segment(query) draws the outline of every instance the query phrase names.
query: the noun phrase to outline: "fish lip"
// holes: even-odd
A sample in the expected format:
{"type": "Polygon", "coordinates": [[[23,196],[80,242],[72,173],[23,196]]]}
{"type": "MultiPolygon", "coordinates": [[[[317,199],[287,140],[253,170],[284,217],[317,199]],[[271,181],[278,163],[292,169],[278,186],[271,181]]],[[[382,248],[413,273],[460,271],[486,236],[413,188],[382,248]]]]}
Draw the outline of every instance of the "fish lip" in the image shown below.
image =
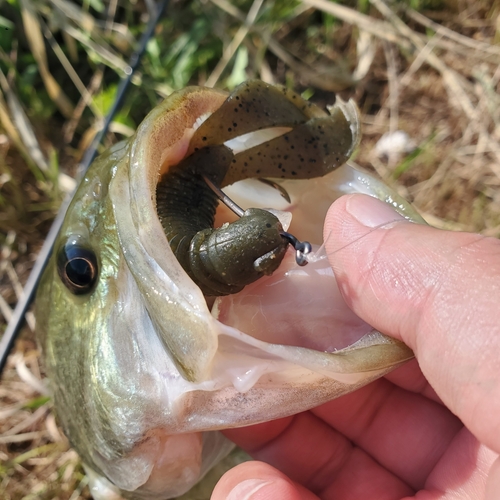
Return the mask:
{"type": "Polygon", "coordinates": [[[212,360],[217,349],[217,338],[212,318],[200,290],[191,280],[182,268],[171,250],[156,212],[155,194],[157,182],[163,168],[167,168],[165,151],[171,150],[175,155],[183,154],[182,149],[187,149],[188,141],[179,144],[191,128],[199,114],[212,110],[226,98],[226,94],[208,89],[188,88],[173,95],[152,111],[138,129],[128,155],[118,167],[110,187],[110,197],[112,201],[118,234],[126,263],[144,297],[148,299],[145,305],[150,315],[156,322],[156,328],[165,348],[176,361],[179,370],[188,381],[204,380],[209,377],[212,360]],[[170,316],[167,321],[156,320],[168,312],[170,316]],[[178,333],[177,338],[169,332],[169,327],[178,333]],[[194,357],[189,353],[196,353],[194,357]]]}

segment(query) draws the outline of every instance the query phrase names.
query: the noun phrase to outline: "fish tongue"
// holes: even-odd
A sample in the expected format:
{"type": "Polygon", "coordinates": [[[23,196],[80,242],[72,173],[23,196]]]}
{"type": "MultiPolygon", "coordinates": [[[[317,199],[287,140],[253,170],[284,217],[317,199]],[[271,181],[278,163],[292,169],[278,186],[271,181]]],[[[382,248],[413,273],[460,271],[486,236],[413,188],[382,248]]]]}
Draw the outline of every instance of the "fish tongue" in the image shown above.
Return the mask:
{"type": "Polygon", "coordinates": [[[220,321],[260,340],[271,343],[310,348],[315,350],[331,352],[351,345],[373,329],[349,309],[341,295],[332,270],[327,259],[311,262],[305,267],[296,266],[293,252],[289,251],[278,270],[271,276],[263,278],[234,295],[217,298],[213,310],[214,316],[220,321]]]}

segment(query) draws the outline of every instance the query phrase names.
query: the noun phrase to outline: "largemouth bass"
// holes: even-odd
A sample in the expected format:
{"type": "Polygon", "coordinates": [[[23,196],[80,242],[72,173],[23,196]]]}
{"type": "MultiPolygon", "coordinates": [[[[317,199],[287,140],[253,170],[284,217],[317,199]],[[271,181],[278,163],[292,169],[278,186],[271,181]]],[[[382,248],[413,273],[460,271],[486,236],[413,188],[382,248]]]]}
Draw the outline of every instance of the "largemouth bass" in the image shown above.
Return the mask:
{"type": "Polygon", "coordinates": [[[171,95],[148,115],[133,137],[112,147],[95,161],[79,187],[66,216],[54,253],[44,274],[37,296],[37,327],[59,422],[89,471],[94,498],[111,498],[114,493],[133,498],[172,498],[187,492],[232,446],[217,430],[262,422],[303,411],[361,387],[412,357],[409,348],[376,332],[351,313],[343,301],[328,263],[320,258],[304,267],[298,267],[285,235],[292,214],[291,230],[297,237],[321,244],[324,217],[331,202],[345,192],[362,192],[385,200],[410,219],[418,218],[410,206],[376,179],[345,164],[358,142],[360,133],[356,105],[339,101],[327,113],[289,90],[254,81],[243,84],[230,94],[209,88],[190,87],[171,95]],[[205,180],[209,177],[246,211],[240,220],[215,203],[205,180]],[[212,308],[207,305],[207,295],[219,296],[212,308]],[[272,185],[254,180],[259,177],[274,178],[272,185]],[[288,193],[289,201],[280,196],[280,190],[288,193]]]}

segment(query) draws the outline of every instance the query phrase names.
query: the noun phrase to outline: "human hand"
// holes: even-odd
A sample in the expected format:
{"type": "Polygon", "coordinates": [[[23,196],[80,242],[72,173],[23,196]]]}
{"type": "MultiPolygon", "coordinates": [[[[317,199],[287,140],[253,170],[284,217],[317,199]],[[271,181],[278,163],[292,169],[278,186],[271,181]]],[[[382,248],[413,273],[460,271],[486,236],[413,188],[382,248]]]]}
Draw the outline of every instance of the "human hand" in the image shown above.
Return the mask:
{"type": "Polygon", "coordinates": [[[320,499],[351,500],[368,499],[372,500],[500,499],[500,374],[500,241],[475,234],[447,232],[407,222],[380,201],[361,195],[349,195],[340,199],[331,207],[325,222],[326,250],[346,302],[362,318],[377,329],[404,342],[414,350],[417,359],[360,390],[298,415],[250,427],[225,431],[227,436],[261,462],[247,462],[231,470],[221,479],[212,496],[212,500],[305,500],[320,499]]]}

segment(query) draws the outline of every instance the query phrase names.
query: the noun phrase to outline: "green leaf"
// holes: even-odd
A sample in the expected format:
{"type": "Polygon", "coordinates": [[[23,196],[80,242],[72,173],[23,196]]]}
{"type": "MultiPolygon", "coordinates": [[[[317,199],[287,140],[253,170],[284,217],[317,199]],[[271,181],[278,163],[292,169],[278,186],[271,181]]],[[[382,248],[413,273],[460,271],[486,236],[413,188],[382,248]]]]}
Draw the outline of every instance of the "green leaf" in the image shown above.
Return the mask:
{"type": "Polygon", "coordinates": [[[309,100],[314,94],[314,89],[310,88],[306,88],[301,94],[301,97],[305,99],[305,100],[309,100]]]}
{"type": "Polygon", "coordinates": [[[23,406],[24,410],[25,409],[35,410],[47,403],[51,398],[48,396],[42,396],[35,398],[30,401],[23,406]]]}
{"type": "Polygon", "coordinates": [[[415,164],[415,160],[423,153],[429,148],[435,137],[437,133],[433,132],[425,141],[408,155],[403,160],[394,170],[392,174],[393,179],[398,179],[402,174],[408,170],[415,164]]]}
{"type": "Polygon", "coordinates": [[[100,111],[102,115],[106,115],[114,101],[116,93],[116,89],[117,85],[115,84],[111,84],[94,97],[94,102],[100,111]]]}
{"type": "Polygon", "coordinates": [[[245,46],[241,46],[237,51],[231,75],[227,78],[226,83],[227,88],[231,90],[241,83],[247,79],[246,69],[248,65],[248,51],[245,46]]]}
{"type": "MultiPolygon", "coordinates": [[[[0,28],[9,29],[9,30],[14,28],[14,24],[9,20],[1,16],[0,17],[0,28]]],[[[5,33],[1,35],[3,36],[2,37],[6,34],[5,33]]]]}
{"type": "Polygon", "coordinates": [[[104,11],[105,9],[105,7],[104,3],[100,0],[86,0],[84,3],[92,8],[96,11],[100,13],[104,11]]]}

